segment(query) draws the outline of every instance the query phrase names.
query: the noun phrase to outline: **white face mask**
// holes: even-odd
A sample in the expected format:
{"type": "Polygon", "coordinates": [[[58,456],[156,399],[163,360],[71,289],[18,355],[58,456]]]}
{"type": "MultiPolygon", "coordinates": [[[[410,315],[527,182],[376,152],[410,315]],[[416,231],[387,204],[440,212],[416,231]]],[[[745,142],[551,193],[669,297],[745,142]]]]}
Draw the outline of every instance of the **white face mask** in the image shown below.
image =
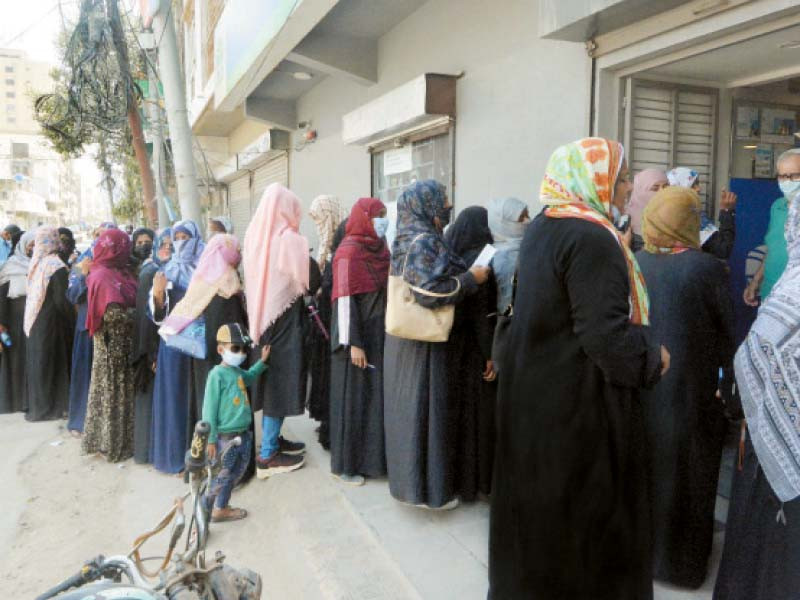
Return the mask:
{"type": "Polygon", "coordinates": [[[223,361],[227,364],[231,366],[237,367],[243,363],[246,358],[246,353],[235,353],[228,349],[224,349],[222,355],[223,361]]]}
{"type": "Polygon", "coordinates": [[[372,219],[373,226],[378,237],[380,238],[384,238],[388,229],[389,225],[389,219],[384,217],[377,217],[372,219]]]}
{"type": "Polygon", "coordinates": [[[779,186],[781,191],[785,197],[789,200],[793,200],[800,192],[800,181],[779,181],[779,186]]]}

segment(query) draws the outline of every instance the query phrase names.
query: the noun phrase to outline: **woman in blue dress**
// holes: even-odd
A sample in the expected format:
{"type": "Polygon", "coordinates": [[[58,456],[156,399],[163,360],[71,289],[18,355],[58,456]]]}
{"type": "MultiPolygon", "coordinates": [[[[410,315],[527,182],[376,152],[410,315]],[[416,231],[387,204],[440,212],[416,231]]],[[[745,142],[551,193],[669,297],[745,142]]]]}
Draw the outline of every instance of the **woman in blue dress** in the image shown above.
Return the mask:
{"type": "MultiPolygon", "coordinates": [[[[154,466],[163,473],[176,474],[184,469],[184,453],[188,446],[187,431],[188,408],[192,391],[192,357],[164,344],[159,344],[153,395],[151,445],[150,455],[154,466]]],[[[185,294],[204,247],[199,228],[193,221],[179,221],[172,229],[173,237],[173,253],[171,258],[154,277],[150,301],[150,309],[155,323],[160,324],[185,294]]]]}

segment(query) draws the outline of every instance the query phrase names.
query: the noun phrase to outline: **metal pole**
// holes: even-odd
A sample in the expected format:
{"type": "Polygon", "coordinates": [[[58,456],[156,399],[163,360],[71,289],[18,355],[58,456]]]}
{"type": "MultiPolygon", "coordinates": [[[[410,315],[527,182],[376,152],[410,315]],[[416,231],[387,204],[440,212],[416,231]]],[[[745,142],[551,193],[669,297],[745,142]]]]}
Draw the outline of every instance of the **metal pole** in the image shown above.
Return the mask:
{"type": "Polygon", "coordinates": [[[183,74],[179,60],[174,21],[170,2],[162,0],[159,8],[153,18],[152,28],[157,46],[161,79],[163,85],[170,139],[172,147],[177,188],[182,219],[192,219],[199,227],[203,227],[197,187],[197,180],[192,145],[192,133],[189,125],[183,74]]]}
{"type": "Polygon", "coordinates": [[[148,117],[150,125],[153,147],[152,158],[156,192],[156,200],[158,208],[158,223],[160,229],[170,226],[169,218],[164,201],[163,179],[165,170],[164,165],[163,140],[161,121],[161,111],[159,103],[158,80],[153,64],[156,59],[155,52],[149,52],[147,69],[149,82],[148,99],[148,117]]]}

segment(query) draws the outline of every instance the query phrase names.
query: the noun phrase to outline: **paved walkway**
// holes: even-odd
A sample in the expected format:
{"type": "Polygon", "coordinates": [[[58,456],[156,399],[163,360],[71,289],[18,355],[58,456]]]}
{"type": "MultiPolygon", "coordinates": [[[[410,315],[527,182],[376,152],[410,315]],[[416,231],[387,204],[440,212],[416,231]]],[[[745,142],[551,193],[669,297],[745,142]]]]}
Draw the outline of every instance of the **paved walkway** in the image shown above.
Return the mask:
{"type": "MultiPolygon", "coordinates": [[[[307,465],[298,472],[251,483],[233,494],[233,505],[246,507],[251,515],[244,521],[213,526],[209,550],[224,549],[230,564],[248,566],[261,573],[265,584],[264,597],[298,600],[376,600],[381,599],[484,600],[487,588],[488,505],[480,502],[449,512],[426,511],[399,504],[389,497],[386,481],[371,481],[359,488],[344,485],[329,475],[329,456],[315,441],[314,422],[302,417],[287,420],[285,433],[308,444],[307,465]]],[[[54,423],[28,424],[17,415],[0,416],[1,477],[10,484],[0,514],[0,597],[30,597],[75,571],[82,561],[99,553],[112,554],[126,551],[134,537],[154,524],[184,487],[179,478],[166,476],[128,461],[122,465],[109,465],[105,461],[80,455],[79,444],[54,423]]],[[[712,576],[703,590],[686,592],[656,586],[656,600],[703,600],[711,597],[712,576]]],[[[721,545],[720,533],[715,546],[715,564],[721,545]]],[[[162,548],[156,542],[150,550],[155,553],[162,548]]]]}

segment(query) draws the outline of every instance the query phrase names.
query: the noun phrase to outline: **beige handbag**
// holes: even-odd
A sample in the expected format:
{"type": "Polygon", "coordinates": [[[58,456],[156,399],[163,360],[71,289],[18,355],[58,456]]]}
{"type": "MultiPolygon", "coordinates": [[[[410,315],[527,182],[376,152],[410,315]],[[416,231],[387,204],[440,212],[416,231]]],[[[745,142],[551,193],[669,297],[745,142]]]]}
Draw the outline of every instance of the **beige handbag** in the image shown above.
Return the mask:
{"type": "Polygon", "coordinates": [[[413,244],[424,234],[420,234],[412,242],[406,255],[401,276],[389,276],[387,294],[386,323],[386,333],[399,338],[427,342],[444,342],[448,340],[454,319],[455,305],[451,304],[432,309],[424,307],[417,303],[413,291],[426,296],[443,298],[453,296],[459,292],[461,284],[459,280],[455,278],[458,285],[454,291],[449,293],[439,293],[431,292],[409,284],[404,280],[404,276],[408,255],[413,244]]]}

